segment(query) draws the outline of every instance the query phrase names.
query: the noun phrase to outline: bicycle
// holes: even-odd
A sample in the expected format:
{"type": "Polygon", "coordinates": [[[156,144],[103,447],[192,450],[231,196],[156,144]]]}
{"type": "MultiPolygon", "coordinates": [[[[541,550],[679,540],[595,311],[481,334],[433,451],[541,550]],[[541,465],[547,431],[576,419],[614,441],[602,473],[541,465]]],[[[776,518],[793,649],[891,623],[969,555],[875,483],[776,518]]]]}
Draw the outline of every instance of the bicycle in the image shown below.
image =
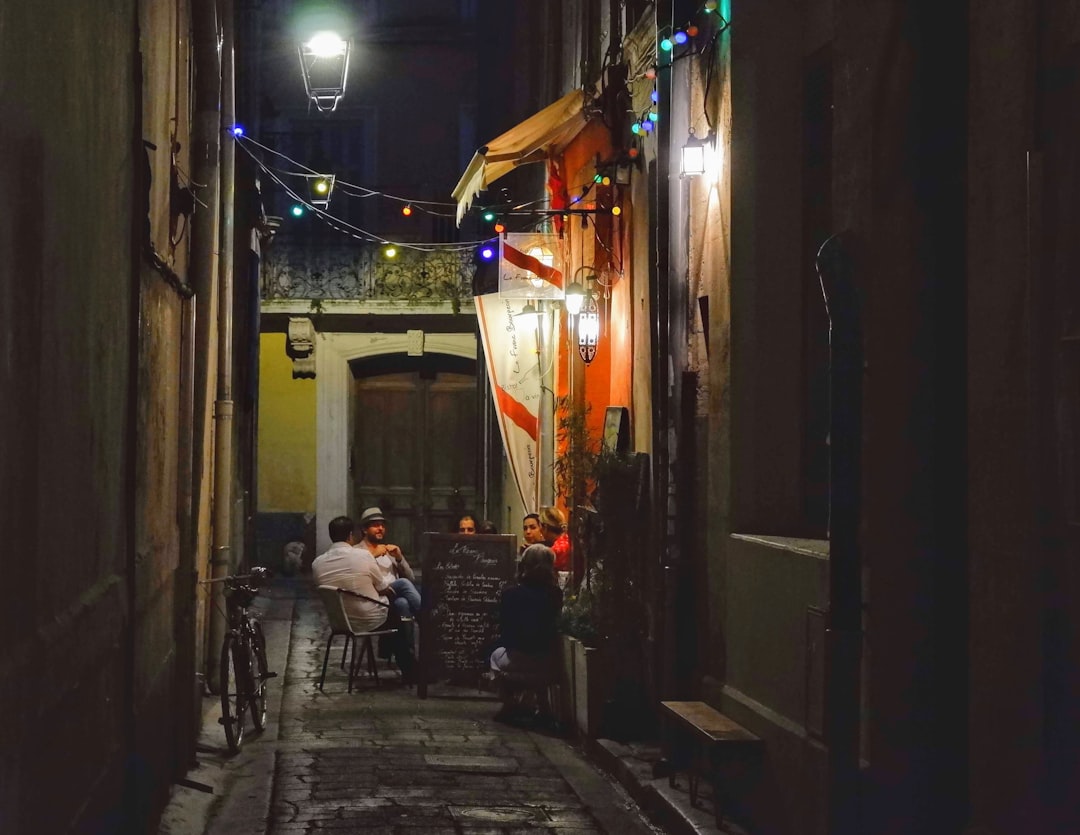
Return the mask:
{"type": "Polygon", "coordinates": [[[223,725],[229,751],[236,754],[242,745],[246,721],[245,715],[249,710],[255,730],[262,731],[265,726],[267,711],[267,681],[278,674],[267,670],[265,638],[259,621],[249,613],[248,608],[259,593],[258,587],[269,579],[270,569],[255,567],[248,575],[232,575],[216,580],[202,581],[208,583],[223,582],[228,626],[221,646],[219,683],[222,711],[219,723],[223,725]]]}

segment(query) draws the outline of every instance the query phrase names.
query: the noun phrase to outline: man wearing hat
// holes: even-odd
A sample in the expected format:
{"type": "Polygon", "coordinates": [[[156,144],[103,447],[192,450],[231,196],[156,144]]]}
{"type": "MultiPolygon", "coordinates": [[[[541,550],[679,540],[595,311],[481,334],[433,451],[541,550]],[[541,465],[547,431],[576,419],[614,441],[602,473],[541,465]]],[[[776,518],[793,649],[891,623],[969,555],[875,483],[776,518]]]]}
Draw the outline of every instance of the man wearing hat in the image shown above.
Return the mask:
{"type": "Polygon", "coordinates": [[[355,547],[368,551],[375,560],[381,571],[385,581],[394,594],[393,606],[401,618],[407,622],[412,620],[419,612],[421,604],[420,595],[415,585],[415,575],[399,546],[385,542],[386,530],[386,518],[379,507],[369,507],[362,512],[358,525],[363,537],[355,547]]]}

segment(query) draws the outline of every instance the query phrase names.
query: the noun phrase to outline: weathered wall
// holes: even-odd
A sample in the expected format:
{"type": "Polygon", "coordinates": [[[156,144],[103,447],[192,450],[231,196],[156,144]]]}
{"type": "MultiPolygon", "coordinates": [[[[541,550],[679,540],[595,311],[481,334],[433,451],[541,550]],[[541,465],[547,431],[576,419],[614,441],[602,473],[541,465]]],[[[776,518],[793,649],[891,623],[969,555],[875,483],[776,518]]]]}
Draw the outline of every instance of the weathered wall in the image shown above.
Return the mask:
{"type": "MultiPolygon", "coordinates": [[[[7,729],[0,747],[0,828],[5,832],[111,831],[150,828],[183,757],[176,754],[174,629],[178,491],[180,298],[159,274],[138,263],[148,238],[168,255],[169,136],[186,136],[186,5],[163,1],[142,4],[108,0],[84,8],[48,1],[4,10],[0,44],[0,331],[5,334],[0,352],[0,513],[10,541],[3,551],[8,575],[0,617],[0,705],[7,729]],[[151,186],[144,177],[143,136],[159,146],[150,156],[151,186]]],[[[183,246],[173,268],[184,271],[183,246]]]]}
{"type": "Polygon", "coordinates": [[[260,409],[258,451],[258,476],[259,510],[264,513],[281,512],[299,513],[315,511],[316,450],[316,380],[292,378],[292,362],[285,353],[285,334],[265,333],[261,335],[260,370],[260,409]]]}
{"type": "Polygon", "coordinates": [[[118,798],[131,709],[130,619],[132,554],[131,501],[132,274],[134,81],[133,2],[116,0],[77,8],[55,1],[6,8],[0,39],[0,328],[5,335],[0,368],[0,512],[9,541],[4,549],[8,579],[3,590],[0,710],[7,719],[0,769],[0,828],[7,832],[61,832],[80,819],[94,818],[118,798]]]}

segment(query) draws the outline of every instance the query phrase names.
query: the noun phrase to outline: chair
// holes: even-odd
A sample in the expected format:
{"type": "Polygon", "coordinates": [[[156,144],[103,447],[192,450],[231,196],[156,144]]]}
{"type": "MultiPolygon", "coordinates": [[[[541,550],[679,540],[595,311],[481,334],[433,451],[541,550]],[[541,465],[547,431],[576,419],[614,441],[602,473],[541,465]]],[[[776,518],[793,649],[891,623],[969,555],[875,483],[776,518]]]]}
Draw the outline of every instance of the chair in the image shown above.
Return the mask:
{"type": "Polygon", "coordinates": [[[345,595],[356,596],[377,604],[389,610],[389,606],[387,602],[348,590],[327,585],[319,585],[318,590],[328,615],[331,631],[327,641],[322,672],[319,683],[319,689],[323,691],[330,650],[335,638],[339,635],[345,636],[345,644],[341,664],[343,668],[351,645],[352,655],[348,677],[348,693],[352,692],[354,680],[366,656],[369,671],[378,685],[378,672],[372,638],[397,634],[397,628],[390,628],[371,631],[357,631],[351,626],[343,599],[345,595]],[[361,649],[358,655],[356,648],[357,639],[361,649]]]}

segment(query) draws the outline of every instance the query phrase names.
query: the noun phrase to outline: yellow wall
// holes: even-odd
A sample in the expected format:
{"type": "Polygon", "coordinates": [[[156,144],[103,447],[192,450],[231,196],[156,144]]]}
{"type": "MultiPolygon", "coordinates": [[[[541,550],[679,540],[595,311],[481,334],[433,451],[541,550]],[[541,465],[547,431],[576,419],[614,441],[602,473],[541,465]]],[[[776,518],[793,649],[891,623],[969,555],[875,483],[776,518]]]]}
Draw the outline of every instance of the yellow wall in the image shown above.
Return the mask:
{"type": "Polygon", "coordinates": [[[285,353],[285,335],[278,333],[261,334],[259,394],[258,439],[258,507],[259,512],[315,512],[316,489],[316,380],[292,378],[292,363],[285,353]]]}

